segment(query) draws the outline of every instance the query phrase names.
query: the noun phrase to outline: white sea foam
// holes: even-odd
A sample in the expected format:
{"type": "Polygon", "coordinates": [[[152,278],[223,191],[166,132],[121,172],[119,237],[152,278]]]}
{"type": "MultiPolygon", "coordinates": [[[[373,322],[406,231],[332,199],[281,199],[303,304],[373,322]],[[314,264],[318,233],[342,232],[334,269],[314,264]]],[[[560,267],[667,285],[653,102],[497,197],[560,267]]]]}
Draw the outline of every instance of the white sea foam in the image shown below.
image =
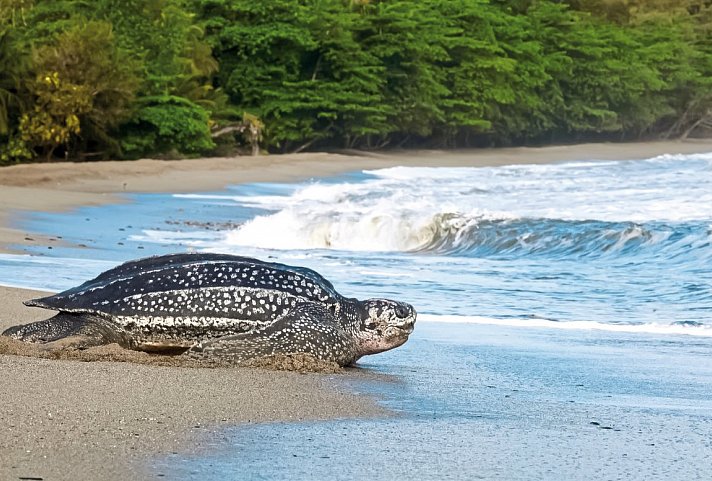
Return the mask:
{"type": "MultiPolygon", "coordinates": [[[[578,162],[546,165],[515,165],[502,167],[466,168],[395,167],[364,172],[368,176],[364,181],[332,184],[309,183],[287,195],[224,196],[207,195],[205,199],[231,200],[241,205],[263,209],[271,213],[257,217],[225,235],[221,241],[225,247],[248,246],[278,249],[331,249],[361,251],[410,251],[425,248],[446,235],[457,245],[458,233],[476,228],[479,223],[492,220],[543,219],[576,222],[590,220],[606,222],[679,222],[712,220],[712,153],[690,156],[663,156],[645,161],[578,162]]],[[[618,240],[618,247],[642,233],[633,230],[625,231],[618,240]]]]}
{"type": "Polygon", "coordinates": [[[712,337],[712,325],[694,324],[696,325],[647,323],[635,324],[614,324],[591,321],[557,321],[539,318],[532,318],[518,319],[514,318],[502,319],[478,316],[439,315],[425,314],[418,314],[418,322],[424,322],[492,325],[523,328],[539,328],[569,330],[587,330],[604,331],[620,333],[663,335],[686,335],[704,337],[712,337]]]}

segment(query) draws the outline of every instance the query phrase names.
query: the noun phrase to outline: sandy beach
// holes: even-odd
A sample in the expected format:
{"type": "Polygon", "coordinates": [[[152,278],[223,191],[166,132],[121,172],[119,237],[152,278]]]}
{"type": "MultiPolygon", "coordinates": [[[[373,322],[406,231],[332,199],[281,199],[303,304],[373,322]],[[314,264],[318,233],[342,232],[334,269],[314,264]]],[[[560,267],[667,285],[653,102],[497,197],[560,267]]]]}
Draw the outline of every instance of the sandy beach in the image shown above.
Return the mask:
{"type": "MultiPolygon", "coordinates": [[[[350,376],[349,371],[335,374],[306,374],[220,367],[178,366],[157,362],[135,363],[110,351],[100,351],[92,358],[56,360],[24,355],[0,354],[3,387],[0,391],[0,479],[77,479],[120,480],[147,479],[142,462],[150,457],[175,452],[200,452],[224,427],[244,423],[379,416],[387,413],[371,398],[355,395],[340,387],[338,376],[350,376]]],[[[51,233],[42,235],[17,229],[15,220],[30,211],[63,211],[79,206],[123,202],[122,192],[193,192],[218,189],[231,184],[258,182],[286,182],[359,170],[403,165],[416,166],[488,166],[580,160],[640,159],[671,152],[687,154],[712,151],[712,141],[691,141],[682,143],[585,144],[573,146],[501,149],[443,153],[434,151],[360,155],[320,154],[157,161],[31,164],[0,168],[0,252],[22,254],[24,246],[40,246],[62,241],[51,233]]],[[[24,307],[21,302],[41,293],[0,286],[0,330],[48,317],[46,311],[24,307]]],[[[26,354],[18,351],[18,346],[0,342],[0,352],[26,354]]]]}

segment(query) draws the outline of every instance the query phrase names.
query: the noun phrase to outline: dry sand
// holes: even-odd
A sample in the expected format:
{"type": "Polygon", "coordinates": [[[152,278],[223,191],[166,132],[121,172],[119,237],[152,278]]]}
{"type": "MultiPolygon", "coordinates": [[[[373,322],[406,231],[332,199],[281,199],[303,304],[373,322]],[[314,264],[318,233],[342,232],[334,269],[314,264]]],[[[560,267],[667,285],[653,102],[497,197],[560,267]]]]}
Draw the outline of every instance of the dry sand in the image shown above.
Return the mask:
{"type": "MultiPolygon", "coordinates": [[[[222,426],[236,423],[378,415],[384,413],[373,401],[340,391],[332,378],[350,374],[306,374],[220,367],[205,368],[174,365],[171,360],[129,353],[110,347],[48,360],[51,356],[5,340],[0,342],[2,383],[0,391],[0,480],[24,479],[71,480],[77,479],[116,480],[146,479],[141,462],[148,457],[177,450],[199,451],[222,426]]],[[[628,144],[587,144],[575,146],[444,152],[435,151],[366,156],[322,154],[160,161],[34,164],[0,168],[0,252],[22,251],[22,244],[46,244],[52,239],[13,228],[12,221],[26,211],[69,209],[76,206],[122,201],[122,192],[168,192],[214,190],[229,184],[264,181],[290,181],[351,171],[400,165],[423,166],[474,166],[552,162],[568,160],[648,158],[663,153],[712,152],[712,141],[628,144]]],[[[46,311],[26,308],[20,302],[39,293],[20,289],[0,288],[0,329],[48,317],[46,311]]]]}

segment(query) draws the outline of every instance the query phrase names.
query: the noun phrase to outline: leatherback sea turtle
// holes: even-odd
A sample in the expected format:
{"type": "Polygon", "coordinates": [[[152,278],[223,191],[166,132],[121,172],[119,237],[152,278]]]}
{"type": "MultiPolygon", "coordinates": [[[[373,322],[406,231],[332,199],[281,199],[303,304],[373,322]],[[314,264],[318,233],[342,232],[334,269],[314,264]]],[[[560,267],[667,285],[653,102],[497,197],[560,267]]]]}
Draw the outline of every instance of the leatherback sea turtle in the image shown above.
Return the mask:
{"type": "Polygon", "coordinates": [[[23,341],[48,343],[58,341],[78,347],[115,343],[130,349],[203,357],[221,357],[240,362],[271,355],[304,353],[345,366],[365,355],[378,353],[403,345],[414,328],[416,313],[412,305],[385,299],[358,300],[340,295],[330,282],[311,269],[267,262],[251,258],[220,254],[173,254],[131,261],[109,270],[79,286],[52,296],[30,300],[24,304],[60,311],[53,318],[10,328],[2,334],[23,341]]]}

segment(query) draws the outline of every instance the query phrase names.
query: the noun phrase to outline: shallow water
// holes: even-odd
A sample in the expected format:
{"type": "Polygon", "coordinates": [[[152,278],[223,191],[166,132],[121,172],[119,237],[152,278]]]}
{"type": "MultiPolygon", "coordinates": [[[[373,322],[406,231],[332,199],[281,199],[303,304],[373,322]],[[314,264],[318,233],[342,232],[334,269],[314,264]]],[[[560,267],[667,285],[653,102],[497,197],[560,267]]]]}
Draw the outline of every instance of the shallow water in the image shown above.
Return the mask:
{"type": "Polygon", "coordinates": [[[121,261],[146,255],[186,250],[222,251],[308,266],[328,277],[345,296],[391,297],[413,303],[420,314],[414,337],[402,348],[361,361],[359,374],[342,378],[353,391],[374,393],[402,416],[384,420],[269,425],[235,428],[209,457],[160,459],[154,469],[172,479],[477,479],[711,479],[712,446],[712,360],[712,153],[618,162],[591,162],[482,168],[398,168],[364,172],[297,184],[251,184],[211,193],[131,195],[127,204],[82,208],[66,214],[37,214],[18,221],[26,230],[56,234],[59,224],[64,245],[35,249],[32,256],[0,256],[0,283],[47,289],[66,289],[121,261]]]}
{"type": "Polygon", "coordinates": [[[275,480],[348,479],[400,480],[543,479],[705,480],[712,478],[712,400],[709,395],[712,367],[708,359],[712,341],[703,338],[690,347],[689,339],[636,335],[628,337],[599,333],[582,337],[580,332],[561,332],[504,327],[424,323],[403,349],[364,360],[361,376],[343,376],[352,390],[374,394],[399,413],[392,419],[267,424],[227,429],[224,440],[216,442],[210,455],[193,457],[181,455],[161,459],[151,466],[153,471],[175,479],[275,480]]]}

